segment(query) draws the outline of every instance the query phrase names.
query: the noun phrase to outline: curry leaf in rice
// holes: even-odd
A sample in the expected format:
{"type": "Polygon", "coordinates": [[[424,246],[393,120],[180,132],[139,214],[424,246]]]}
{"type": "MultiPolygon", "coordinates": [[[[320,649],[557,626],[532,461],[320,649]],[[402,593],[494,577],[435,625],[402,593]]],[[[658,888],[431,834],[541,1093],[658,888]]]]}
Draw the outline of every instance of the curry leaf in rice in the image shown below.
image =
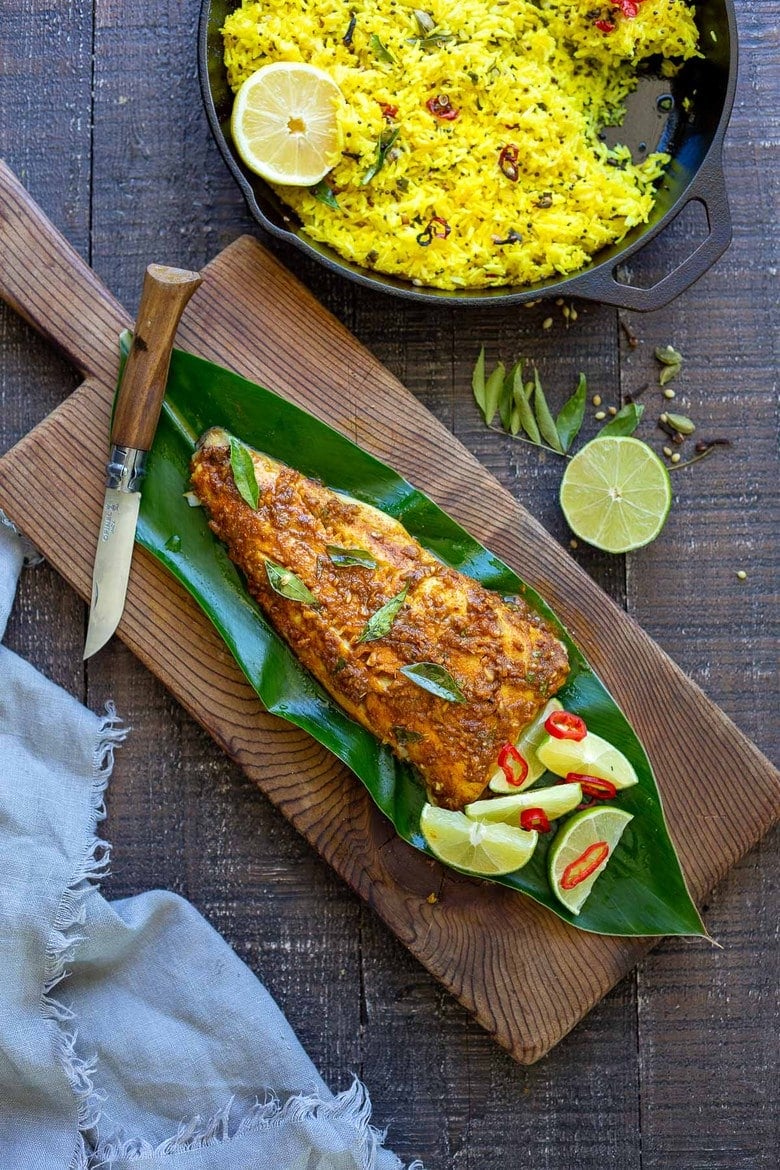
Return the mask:
{"type": "Polygon", "coordinates": [[[389,152],[394,145],[400,133],[400,127],[395,126],[383,131],[380,135],[376,147],[376,158],[366,172],[361,181],[361,186],[366,186],[383,168],[389,152]]]}

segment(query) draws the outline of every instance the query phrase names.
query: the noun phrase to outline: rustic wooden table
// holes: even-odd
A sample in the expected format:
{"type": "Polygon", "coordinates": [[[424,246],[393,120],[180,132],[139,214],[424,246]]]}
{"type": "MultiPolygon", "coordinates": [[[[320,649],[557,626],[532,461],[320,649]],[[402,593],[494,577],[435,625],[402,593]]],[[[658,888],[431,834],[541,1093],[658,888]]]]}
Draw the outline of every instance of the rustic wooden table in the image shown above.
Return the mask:
{"type": "MultiPolygon", "coordinates": [[[[175,889],[194,902],[270,988],[331,1087],[343,1089],[355,1071],[371,1088],[377,1123],[390,1125],[390,1144],[406,1159],[419,1155],[430,1169],[542,1165],[551,1170],[666,1170],[757,1170],[777,1165],[778,987],[776,833],[736,866],[705,906],[705,918],[722,951],[699,941],[664,942],[541,1063],[523,1069],[502,1052],[334,875],[119,642],[83,667],[84,606],[46,566],[25,574],[7,642],[95,710],[111,697],[134,730],[116,763],[107,831],[115,850],[107,894],[120,897],[155,885],[175,889]]],[[[562,468],[537,450],[484,430],[471,400],[468,371],[483,341],[491,358],[533,357],[555,402],[569,392],[580,369],[608,405],[658,377],[652,348],[671,342],[686,356],[676,401],[705,437],[729,437],[734,445],[674,475],[674,509],[659,541],[636,555],[617,559],[581,547],[571,552],[770,757],[778,755],[777,625],[772,603],[778,512],[775,414],[776,156],[778,85],[772,66],[780,9],[776,1],[752,7],[740,0],[741,76],[725,153],[735,241],[718,265],[667,309],[643,317],[581,302],[568,328],[560,306],[460,311],[412,306],[360,290],[272,242],[271,247],[565,545],[570,537],[555,500],[562,468]]],[[[256,231],[210,137],[194,70],[197,0],[131,9],[112,0],[56,6],[25,0],[4,7],[0,41],[0,154],[117,297],[134,312],[144,266],[153,260],[198,268],[240,233],[256,231]]],[[[9,310],[0,306],[0,452],[11,446],[74,387],[77,376],[9,310]]],[[[687,215],[642,257],[643,271],[658,276],[697,239],[701,224],[687,215]]],[[[656,388],[645,392],[648,419],[639,434],[660,447],[653,421],[664,404],[656,388]]]]}

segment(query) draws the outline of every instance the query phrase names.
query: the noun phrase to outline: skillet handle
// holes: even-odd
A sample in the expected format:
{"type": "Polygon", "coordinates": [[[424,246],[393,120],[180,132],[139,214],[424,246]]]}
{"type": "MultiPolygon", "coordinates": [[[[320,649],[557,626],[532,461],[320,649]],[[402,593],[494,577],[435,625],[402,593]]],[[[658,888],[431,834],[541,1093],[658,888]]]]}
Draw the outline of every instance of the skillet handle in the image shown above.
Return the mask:
{"type": "Polygon", "coordinates": [[[732,226],[720,150],[716,150],[705,158],[686,195],[685,199],[674,218],[692,201],[699,201],[704,207],[708,225],[708,235],[683,262],[655,284],[647,288],[619,282],[615,277],[617,264],[603,264],[568,282],[567,295],[577,295],[630,310],[650,311],[662,308],[696,281],[716,262],[730,244],[732,237],[732,226]]]}

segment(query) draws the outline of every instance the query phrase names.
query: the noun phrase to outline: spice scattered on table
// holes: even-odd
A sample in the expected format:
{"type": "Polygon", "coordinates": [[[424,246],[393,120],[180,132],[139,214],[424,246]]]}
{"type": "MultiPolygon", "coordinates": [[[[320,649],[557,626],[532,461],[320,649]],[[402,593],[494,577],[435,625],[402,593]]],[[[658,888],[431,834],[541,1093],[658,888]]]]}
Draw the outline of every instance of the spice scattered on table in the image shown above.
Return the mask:
{"type": "MultiPolygon", "coordinates": [[[[682,367],[683,355],[671,345],[661,347],[656,347],[654,353],[657,360],[661,365],[658,381],[660,386],[664,387],[678,375],[682,367]]],[[[675,392],[671,390],[665,395],[672,398],[675,396],[675,392]]]]}

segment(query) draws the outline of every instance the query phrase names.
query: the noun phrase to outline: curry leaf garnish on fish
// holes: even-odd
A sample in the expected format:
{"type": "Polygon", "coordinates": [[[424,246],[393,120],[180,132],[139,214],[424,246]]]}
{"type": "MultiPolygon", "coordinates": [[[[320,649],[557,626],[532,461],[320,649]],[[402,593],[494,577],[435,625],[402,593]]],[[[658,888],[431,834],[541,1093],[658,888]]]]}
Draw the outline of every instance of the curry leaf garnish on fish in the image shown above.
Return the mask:
{"type": "Polygon", "coordinates": [[[256,509],[258,504],[259,492],[254,466],[248,449],[231,435],[230,442],[230,463],[236,487],[240,495],[251,508],[256,509]]]}
{"type": "Polygon", "coordinates": [[[584,418],[586,404],[587,382],[585,375],[580,373],[576,389],[561,409],[556,418],[556,427],[560,442],[565,452],[569,451],[581,428],[584,418]]]}
{"type": "Polygon", "coordinates": [[[397,615],[405,601],[410,587],[408,581],[403,589],[374,613],[368,621],[358,641],[359,643],[378,640],[386,635],[390,631],[397,615]]]}
{"type": "Polygon", "coordinates": [[[265,565],[268,582],[274,591],[287,599],[319,607],[319,603],[317,599],[300,579],[293,572],[266,558],[265,565]]]}
{"type": "Polygon", "coordinates": [[[424,738],[422,734],[402,726],[393,726],[392,731],[398,743],[402,745],[421,742],[424,738]]]}
{"type": "Polygon", "coordinates": [[[465,702],[465,695],[456,681],[446,669],[439,664],[423,662],[401,667],[400,672],[418,686],[440,698],[450,702],[460,703],[465,702]]]}
{"type": "Polygon", "coordinates": [[[630,403],[623,406],[615,416],[600,429],[598,437],[611,436],[615,437],[632,435],[639,424],[645,409],[644,404],[630,403]]]}
{"type": "Polygon", "coordinates": [[[369,44],[377,59],[384,63],[391,64],[395,64],[395,59],[389,51],[384,45],[377,34],[371,34],[369,40],[369,44]]]}
{"type": "Polygon", "coordinates": [[[361,182],[362,187],[366,185],[382,170],[388,155],[400,133],[400,126],[391,126],[380,134],[377,144],[377,151],[375,160],[368,169],[361,182]]]}
{"type": "Polygon", "coordinates": [[[343,548],[332,545],[326,545],[326,551],[331,562],[338,567],[357,566],[376,570],[378,563],[375,558],[365,550],[357,548],[343,548]]]}

